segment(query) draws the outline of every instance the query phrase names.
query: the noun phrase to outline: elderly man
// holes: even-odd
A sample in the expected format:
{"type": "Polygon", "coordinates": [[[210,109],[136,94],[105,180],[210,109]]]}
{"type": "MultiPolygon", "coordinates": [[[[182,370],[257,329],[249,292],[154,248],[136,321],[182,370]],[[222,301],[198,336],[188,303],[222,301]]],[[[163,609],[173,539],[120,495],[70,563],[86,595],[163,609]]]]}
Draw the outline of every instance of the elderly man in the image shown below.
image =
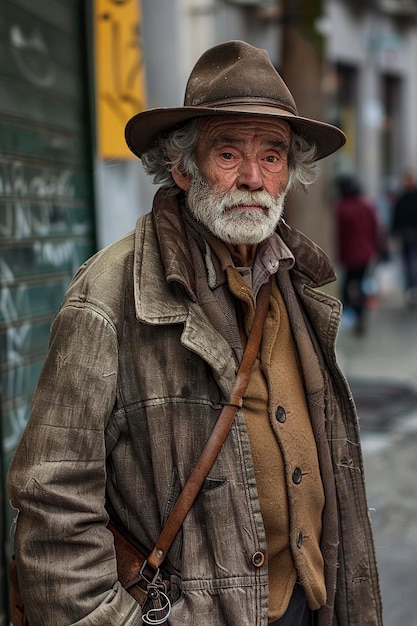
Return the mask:
{"type": "Polygon", "coordinates": [[[364,486],[357,420],[350,393],[335,361],[334,348],[340,313],[340,302],[315,289],[335,279],[328,259],[316,245],[284,223],[281,213],[288,188],[314,181],[316,161],[343,146],[344,134],[333,126],[298,116],[293,98],[265,52],[237,40],[213,47],[200,58],[188,79],[184,107],[150,110],[134,116],[126,126],[127,143],[160,186],[151,213],[138,220],[136,230],[85,263],[74,278],[53,325],[49,353],[35,395],[31,417],[9,473],[9,495],[18,512],[15,545],[21,591],[31,624],[36,626],[169,624],[173,626],[308,626],[366,626],[382,624],[378,578],[364,486]],[[146,554],[150,554],[185,482],[193,471],[224,404],[238,407],[232,426],[166,556],[154,579],[169,579],[169,590],[159,594],[164,611],[143,609],[119,582],[112,534],[107,527],[109,515],[125,535],[146,554]],[[265,284],[269,289],[260,345],[242,399],[230,395],[265,284]]]}

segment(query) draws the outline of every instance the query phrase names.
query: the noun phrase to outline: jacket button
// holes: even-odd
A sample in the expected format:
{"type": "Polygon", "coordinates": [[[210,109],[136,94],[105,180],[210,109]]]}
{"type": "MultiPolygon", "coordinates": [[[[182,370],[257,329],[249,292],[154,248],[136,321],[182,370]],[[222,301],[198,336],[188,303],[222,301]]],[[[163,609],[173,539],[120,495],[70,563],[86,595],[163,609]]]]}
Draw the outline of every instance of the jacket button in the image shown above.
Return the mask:
{"type": "Polygon", "coordinates": [[[278,421],[278,422],[283,423],[286,421],[286,413],[285,409],[281,406],[277,406],[275,414],[278,421]]]}
{"type": "Polygon", "coordinates": [[[296,544],[298,549],[301,549],[303,542],[303,537],[302,532],[299,532],[297,536],[297,539],[296,544]]]}
{"type": "Polygon", "coordinates": [[[253,565],[258,568],[260,567],[264,564],[265,560],[265,556],[263,552],[259,551],[257,551],[252,555],[252,559],[251,560],[253,565]]]}
{"type": "Polygon", "coordinates": [[[298,467],[296,467],[293,471],[292,475],[292,479],[295,484],[300,484],[302,480],[302,473],[300,468],[298,467]]]}

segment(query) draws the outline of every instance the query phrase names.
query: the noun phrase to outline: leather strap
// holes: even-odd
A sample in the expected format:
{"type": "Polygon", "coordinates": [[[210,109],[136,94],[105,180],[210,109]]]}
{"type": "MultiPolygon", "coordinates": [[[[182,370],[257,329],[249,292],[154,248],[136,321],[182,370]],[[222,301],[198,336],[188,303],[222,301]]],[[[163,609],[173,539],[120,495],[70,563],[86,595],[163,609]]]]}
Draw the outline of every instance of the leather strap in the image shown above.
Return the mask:
{"type": "Polygon", "coordinates": [[[245,349],[231,393],[230,402],[224,405],[207,442],[182,491],[179,496],[153,549],[146,562],[156,571],[162,564],[176,536],[220,450],[227,436],[238,408],[242,406],[243,398],[256,357],[260,346],[264,322],[269,307],[270,289],[270,280],[260,288],[257,300],[255,313],[245,349]]]}

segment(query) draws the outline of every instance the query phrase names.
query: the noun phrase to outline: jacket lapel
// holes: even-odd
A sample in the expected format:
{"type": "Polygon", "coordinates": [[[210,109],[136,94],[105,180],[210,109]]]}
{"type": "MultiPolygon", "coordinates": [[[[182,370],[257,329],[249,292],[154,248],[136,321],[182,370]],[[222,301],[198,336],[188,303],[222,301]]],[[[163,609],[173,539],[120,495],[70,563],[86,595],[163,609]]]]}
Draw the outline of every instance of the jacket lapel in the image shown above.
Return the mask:
{"type": "Polygon", "coordinates": [[[199,305],[189,298],[184,296],[182,280],[168,282],[159,252],[159,247],[152,221],[152,216],[149,214],[138,220],[135,237],[134,268],[134,291],[136,314],[138,320],[147,324],[156,325],[183,324],[184,328],[181,339],[183,345],[206,361],[213,371],[217,382],[225,396],[229,394],[235,375],[235,362],[232,350],[227,342],[210,323],[199,305]]]}

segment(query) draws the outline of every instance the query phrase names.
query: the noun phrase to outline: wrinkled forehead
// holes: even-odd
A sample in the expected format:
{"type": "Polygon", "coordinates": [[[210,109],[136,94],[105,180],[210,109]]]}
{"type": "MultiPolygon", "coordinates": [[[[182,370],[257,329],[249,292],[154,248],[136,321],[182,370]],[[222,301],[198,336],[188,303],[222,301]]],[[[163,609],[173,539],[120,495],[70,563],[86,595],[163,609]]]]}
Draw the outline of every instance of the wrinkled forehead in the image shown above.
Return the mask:
{"type": "Polygon", "coordinates": [[[289,142],[291,134],[291,130],[289,124],[283,120],[278,118],[270,118],[265,116],[247,115],[219,115],[221,116],[205,117],[200,118],[198,125],[199,134],[199,138],[204,141],[211,143],[218,137],[237,137],[248,138],[257,137],[263,140],[277,140],[289,142]]]}

